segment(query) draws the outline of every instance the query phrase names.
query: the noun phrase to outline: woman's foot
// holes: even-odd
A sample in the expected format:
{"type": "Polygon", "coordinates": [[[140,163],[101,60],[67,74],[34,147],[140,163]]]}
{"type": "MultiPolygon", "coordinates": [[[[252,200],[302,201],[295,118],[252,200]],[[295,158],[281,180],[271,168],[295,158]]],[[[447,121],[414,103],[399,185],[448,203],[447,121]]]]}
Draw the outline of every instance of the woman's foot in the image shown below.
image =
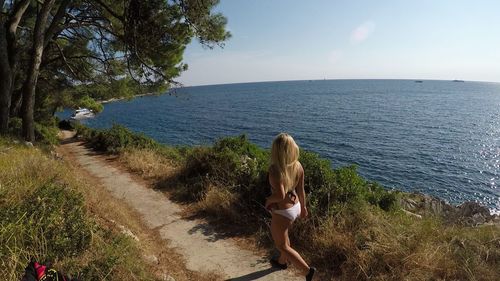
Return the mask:
{"type": "Polygon", "coordinates": [[[270,261],[271,265],[276,268],[278,268],[282,270],[284,270],[288,268],[288,267],[287,263],[282,264],[277,260],[273,258],[270,261]]]}
{"type": "Polygon", "coordinates": [[[314,275],[316,271],[316,268],[314,267],[310,267],[308,274],[306,276],[306,281],[312,281],[314,275]]]}

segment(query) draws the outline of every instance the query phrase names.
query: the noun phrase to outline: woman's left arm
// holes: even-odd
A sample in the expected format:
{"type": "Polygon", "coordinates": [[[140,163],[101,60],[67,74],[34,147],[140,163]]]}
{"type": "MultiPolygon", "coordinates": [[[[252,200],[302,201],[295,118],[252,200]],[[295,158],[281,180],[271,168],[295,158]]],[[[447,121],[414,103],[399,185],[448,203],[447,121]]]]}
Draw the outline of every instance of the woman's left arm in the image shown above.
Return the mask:
{"type": "Polygon", "coordinates": [[[282,182],[278,179],[276,177],[273,173],[269,172],[269,181],[271,185],[272,189],[272,195],[266,198],[266,200],[265,207],[268,208],[268,206],[274,203],[278,203],[284,200],[284,199],[286,195],[282,182]]]}

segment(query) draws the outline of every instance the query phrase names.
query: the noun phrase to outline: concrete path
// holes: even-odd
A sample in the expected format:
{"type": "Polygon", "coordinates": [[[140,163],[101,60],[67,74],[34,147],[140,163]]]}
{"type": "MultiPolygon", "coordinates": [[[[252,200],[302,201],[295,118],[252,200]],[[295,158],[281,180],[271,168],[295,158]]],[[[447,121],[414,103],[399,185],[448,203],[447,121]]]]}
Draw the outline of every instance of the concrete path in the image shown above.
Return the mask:
{"type": "Polygon", "coordinates": [[[250,251],[239,248],[231,238],[225,238],[218,235],[206,222],[199,220],[185,220],[179,214],[182,208],[177,204],[169,200],[166,196],[143,185],[133,180],[129,174],[114,167],[88,149],[80,142],[67,142],[61,146],[73,153],[77,165],[86,170],[100,181],[105,188],[115,197],[121,200],[140,214],[145,223],[149,228],[159,232],[162,239],[168,239],[170,243],[186,259],[186,267],[190,270],[201,272],[216,271],[227,277],[223,280],[241,281],[256,280],[288,280],[293,281],[306,279],[302,277],[297,277],[292,271],[277,271],[270,266],[266,258],[250,251]]]}

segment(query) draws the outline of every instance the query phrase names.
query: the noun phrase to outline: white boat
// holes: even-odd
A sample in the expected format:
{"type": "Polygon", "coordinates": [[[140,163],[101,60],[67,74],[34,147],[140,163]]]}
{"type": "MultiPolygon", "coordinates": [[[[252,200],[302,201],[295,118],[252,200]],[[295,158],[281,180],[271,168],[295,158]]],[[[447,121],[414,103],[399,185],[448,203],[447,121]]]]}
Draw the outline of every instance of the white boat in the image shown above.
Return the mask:
{"type": "Polygon", "coordinates": [[[79,120],[83,119],[90,118],[94,117],[95,115],[93,111],[86,108],[79,108],[78,110],[77,108],[71,116],[70,119],[75,120],[79,120]]]}

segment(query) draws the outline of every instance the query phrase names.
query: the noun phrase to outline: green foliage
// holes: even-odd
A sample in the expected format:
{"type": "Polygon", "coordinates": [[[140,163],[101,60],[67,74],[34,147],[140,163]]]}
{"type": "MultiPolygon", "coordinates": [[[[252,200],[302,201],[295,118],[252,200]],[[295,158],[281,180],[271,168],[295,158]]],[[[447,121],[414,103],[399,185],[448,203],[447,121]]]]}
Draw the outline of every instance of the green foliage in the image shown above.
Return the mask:
{"type": "Polygon", "coordinates": [[[55,145],[59,143],[58,135],[59,129],[55,126],[50,126],[42,125],[38,123],[35,123],[35,136],[36,140],[44,144],[51,145],[55,145]]]}
{"type": "MultiPolygon", "coordinates": [[[[49,145],[56,145],[59,141],[57,135],[59,131],[57,127],[52,121],[56,119],[48,119],[45,124],[35,123],[35,135],[36,141],[42,144],[49,145]]],[[[18,118],[11,118],[9,121],[9,133],[16,137],[20,137],[22,128],[22,119],[18,118]]]]}
{"type": "Polygon", "coordinates": [[[103,106],[102,104],[97,102],[92,98],[89,96],[85,95],[76,102],[75,101],[75,106],[89,109],[97,113],[102,111],[104,107],[103,106]]]}
{"type": "Polygon", "coordinates": [[[320,216],[327,216],[335,213],[346,207],[353,207],[365,201],[369,203],[380,207],[385,210],[390,210],[396,205],[396,197],[379,185],[374,183],[369,183],[365,180],[357,173],[356,166],[353,165],[336,169],[332,169],[331,163],[328,160],[320,158],[318,154],[306,151],[301,151],[300,161],[303,166],[305,173],[305,187],[306,191],[310,192],[309,199],[310,208],[312,212],[320,216]]]}
{"type": "Polygon", "coordinates": [[[116,153],[124,149],[131,148],[145,148],[154,149],[158,148],[158,143],[143,134],[134,133],[122,126],[114,124],[109,130],[94,130],[86,128],[79,128],[78,132],[90,141],[91,146],[98,150],[112,153],[116,153]]]}
{"type": "Polygon", "coordinates": [[[214,183],[218,186],[224,186],[241,195],[241,199],[252,206],[257,202],[261,202],[269,192],[267,180],[267,170],[269,163],[269,156],[268,152],[249,142],[246,136],[243,135],[238,137],[230,137],[221,139],[216,142],[213,147],[202,147],[196,148],[187,156],[182,175],[182,179],[190,189],[191,198],[199,198],[205,192],[208,182],[214,183]]]}

